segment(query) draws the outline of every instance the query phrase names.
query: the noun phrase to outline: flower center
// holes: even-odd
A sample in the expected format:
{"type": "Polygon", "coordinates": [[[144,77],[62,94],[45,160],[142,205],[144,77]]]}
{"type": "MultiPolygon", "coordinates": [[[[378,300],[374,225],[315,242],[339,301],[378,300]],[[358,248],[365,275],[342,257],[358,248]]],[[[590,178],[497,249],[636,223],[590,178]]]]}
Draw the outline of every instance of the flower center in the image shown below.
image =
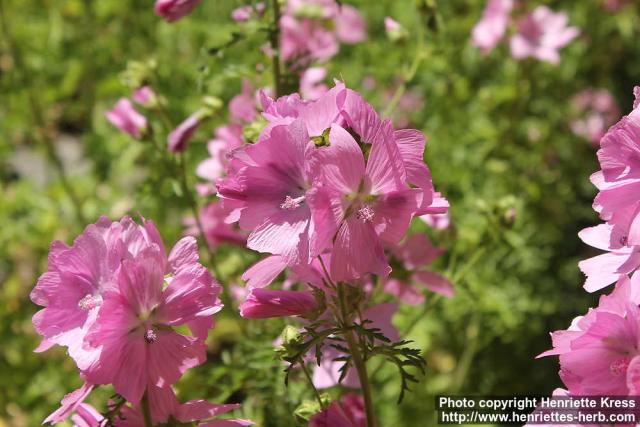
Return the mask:
{"type": "Polygon", "coordinates": [[[88,311],[96,307],[100,306],[103,300],[99,294],[95,296],[91,294],[88,294],[78,301],[78,307],[84,311],[88,311]]]}
{"type": "Polygon", "coordinates": [[[610,367],[610,371],[613,376],[619,376],[625,374],[630,362],[630,358],[628,357],[623,357],[619,359],[618,359],[611,363],[610,367]]]}
{"type": "Polygon", "coordinates": [[[375,213],[373,209],[369,206],[368,205],[364,205],[357,211],[356,216],[357,219],[365,223],[370,222],[372,221],[375,215],[375,213]]]}
{"type": "Polygon", "coordinates": [[[144,333],[144,338],[147,343],[151,344],[157,341],[157,335],[154,330],[150,328],[151,329],[146,330],[145,335],[144,333]]]}
{"type": "Polygon", "coordinates": [[[304,195],[296,198],[292,198],[292,197],[287,195],[284,202],[280,204],[280,208],[286,210],[294,210],[298,208],[305,199],[304,195]]]}

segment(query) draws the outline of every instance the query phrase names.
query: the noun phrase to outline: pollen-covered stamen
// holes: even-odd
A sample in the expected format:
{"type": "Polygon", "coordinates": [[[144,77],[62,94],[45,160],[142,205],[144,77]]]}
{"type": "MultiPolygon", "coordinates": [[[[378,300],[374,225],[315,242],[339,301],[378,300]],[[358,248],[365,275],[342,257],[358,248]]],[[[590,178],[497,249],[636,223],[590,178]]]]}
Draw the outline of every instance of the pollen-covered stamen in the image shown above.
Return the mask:
{"type": "Polygon", "coordinates": [[[146,342],[150,344],[151,344],[157,341],[157,335],[153,329],[149,329],[145,331],[144,337],[146,342]]]}
{"type": "Polygon", "coordinates": [[[370,222],[374,219],[375,214],[374,210],[369,206],[365,205],[359,209],[356,214],[356,218],[361,221],[367,223],[365,222],[370,222]]]}
{"type": "Polygon", "coordinates": [[[100,306],[103,301],[101,295],[96,295],[88,294],[78,301],[78,307],[83,310],[88,311],[96,307],[100,306]]]}
{"type": "Polygon", "coordinates": [[[620,376],[625,374],[629,365],[630,361],[630,357],[624,357],[613,361],[610,365],[610,371],[612,375],[616,376],[620,376]]]}
{"type": "Polygon", "coordinates": [[[301,196],[296,198],[292,198],[291,196],[286,196],[285,200],[284,202],[280,204],[280,208],[286,210],[292,210],[296,209],[304,202],[305,198],[305,196],[301,196]]]}

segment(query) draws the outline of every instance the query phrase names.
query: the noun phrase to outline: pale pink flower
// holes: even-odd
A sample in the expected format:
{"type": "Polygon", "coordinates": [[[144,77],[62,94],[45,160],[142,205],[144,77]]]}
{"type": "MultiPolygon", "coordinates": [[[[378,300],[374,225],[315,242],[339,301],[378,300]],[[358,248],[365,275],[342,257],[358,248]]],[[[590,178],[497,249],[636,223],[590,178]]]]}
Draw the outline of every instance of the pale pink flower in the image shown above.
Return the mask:
{"type": "Polygon", "coordinates": [[[134,138],[139,139],[146,133],[148,125],[146,118],[137,111],[135,109],[131,101],[125,98],[120,98],[112,110],[108,111],[105,115],[109,122],[123,132],[128,134],[134,138]]]}
{"type": "Polygon", "coordinates": [[[614,124],[616,120],[620,118],[620,112],[611,93],[606,90],[601,90],[587,89],[575,96],[572,101],[573,109],[581,116],[570,123],[573,133],[588,140],[594,145],[598,145],[602,137],[605,135],[607,128],[614,124]]]}
{"type": "Polygon", "coordinates": [[[256,102],[253,89],[251,83],[248,79],[243,79],[241,93],[232,98],[229,103],[229,110],[232,119],[240,123],[250,123],[257,118],[256,102]]]}
{"type": "Polygon", "coordinates": [[[538,6],[518,22],[518,33],[511,38],[510,43],[510,47],[512,56],[517,59],[522,59],[530,57],[556,64],[560,62],[559,50],[568,44],[580,34],[579,30],[575,27],[568,27],[568,15],[564,12],[554,12],[546,6],[538,6]]]}
{"type": "Polygon", "coordinates": [[[211,140],[207,143],[207,149],[210,157],[202,161],[198,166],[196,170],[196,175],[213,182],[224,175],[232,152],[245,144],[242,138],[242,126],[238,124],[230,124],[218,127],[215,131],[215,138],[211,140]]]}
{"type": "Polygon", "coordinates": [[[392,246],[390,252],[399,265],[398,271],[394,270],[389,277],[383,281],[383,291],[395,296],[406,304],[417,305],[424,303],[425,297],[423,293],[416,285],[447,297],[452,297],[454,293],[453,286],[448,279],[441,275],[428,270],[424,268],[445,252],[433,246],[425,234],[415,234],[406,238],[401,244],[392,246]]]}
{"type": "Polygon", "coordinates": [[[306,192],[311,186],[309,157],[314,146],[307,133],[304,124],[299,120],[289,125],[273,127],[268,137],[246,147],[240,152],[235,153],[237,171],[218,181],[218,194],[224,201],[226,207],[232,209],[231,220],[238,220],[241,228],[251,232],[248,238],[247,246],[255,250],[284,256],[290,264],[305,263],[309,262],[309,237],[311,222],[311,214],[306,201],[306,192]]]}
{"type": "Polygon", "coordinates": [[[391,32],[395,32],[399,31],[402,27],[399,23],[392,18],[388,16],[387,15],[384,19],[384,24],[385,30],[387,33],[391,32]]]}
{"type": "Polygon", "coordinates": [[[249,5],[245,5],[247,6],[242,6],[237,8],[233,10],[231,15],[233,20],[237,22],[245,22],[251,19],[253,12],[253,8],[249,5]]]}
{"type": "Polygon", "coordinates": [[[448,212],[449,206],[448,202],[439,192],[435,192],[433,198],[432,204],[425,210],[428,212],[418,217],[432,228],[439,230],[445,229],[449,227],[451,220],[448,212]]]}
{"type": "Polygon", "coordinates": [[[323,82],[326,77],[327,73],[326,69],[322,67],[310,67],[303,72],[300,78],[300,93],[303,99],[310,100],[316,100],[329,90],[327,85],[323,82]]]}
{"type": "Polygon", "coordinates": [[[581,270],[587,277],[584,287],[588,292],[595,292],[617,281],[620,277],[625,276],[634,271],[640,266],[640,246],[628,246],[624,240],[620,241],[615,241],[614,230],[612,226],[608,224],[601,224],[597,226],[586,228],[579,233],[579,237],[587,244],[598,249],[604,250],[609,252],[580,262],[579,266],[581,270]]]}
{"type": "Polygon", "coordinates": [[[240,313],[242,317],[249,318],[268,318],[273,317],[296,316],[307,317],[320,314],[322,307],[313,291],[301,291],[273,290],[256,287],[250,290],[245,300],[240,306],[240,313]]]}
{"type": "Polygon", "coordinates": [[[344,395],[339,401],[334,401],[325,409],[311,418],[309,423],[309,427],[365,427],[367,424],[366,413],[364,405],[364,401],[362,397],[353,393],[344,395]]]}
{"type": "Polygon", "coordinates": [[[156,104],[157,100],[157,96],[153,90],[150,86],[143,86],[143,87],[136,89],[132,95],[132,99],[137,103],[143,106],[148,108],[156,104]]]}
{"type": "Polygon", "coordinates": [[[163,251],[155,245],[147,248],[133,258],[123,260],[117,275],[117,288],[106,293],[96,321],[85,338],[87,344],[100,350],[100,356],[83,372],[83,376],[93,384],[113,384],[115,391],[134,404],[138,404],[148,385],[165,388],[176,382],[187,369],[198,365],[206,359],[204,339],[208,328],[212,323],[212,315],[222,308],[218,295],[221,289],[205,268],[197,262],[197,247],[192,237],[189,244],[173,249],[182,262],[181,267],[172,276],[165,278],[166,266],[163,251]],[[191,337],[184,335],[173,328],[188,325],[194,333],[191,337]]]}
{"type": "Polygon", "coordinates": [[[173,153],[177,153],[185,151],[189,142],[198,129],[203,119],[201,111],[197,111],[191,115],[181,123],[168,135],[167,144],[169,151],[173,153]]]}
{"type": "Polygon", "coordinates": [[[637,96],[634,110],[609,129],[601,141],[601,146],[597,154],[602,170],[592,175],[591,182],[600,190],[594,201],[593,207],[599,213],[601,218],[613,226],[611,248],[640,245],[640,189],[640,110],[636,104],[638,100],[637,96]]]}
{"type": "Polygon", "coordinates": [[[485,54],[494,49],[497,44],[503,37],[506,31],[509,21],[511,12],[513,8],[513,0],[488,0],[480,21],[474,27],[472,31],[472,44],[481,49],[485,54]]]}
{"type": "Polygon", "coordinates": [[[189,14],[202,0],[156,0],[155,7],[155,11],[157,15],[163,18],[168,22],[173,22],[189,14]]]}
{"type": "MultiPolygon", "coordinates": [[[[151,386],[147,389],[151,420],[154,425],[164,425],[171,420],[176,421],[182,425],[193,425],[203,427],[235,427],[250,426],[254,424],[252,421],[240,419],[214,419],[221,415],[240,408],[240,404],[213,404],[203,400],[193,400],[183,403],[178,401],[171,387],[162,388],[151,386]]],[[[116,421],[116,427],[139,427],[144,425],[142,409],[136,405],[132,407],[126,405],[122,411],[122,417],[116,421]]]]}
{"type": "Polygon", "coordinates": [[[366,23],[358,11],[352,6],[347,4],[343,4],[339,7],[337,15],[334,17],[335,23],[335,29],[338,40],[346,44],[355,44],[364,41],[367,37],[366,23]]]}

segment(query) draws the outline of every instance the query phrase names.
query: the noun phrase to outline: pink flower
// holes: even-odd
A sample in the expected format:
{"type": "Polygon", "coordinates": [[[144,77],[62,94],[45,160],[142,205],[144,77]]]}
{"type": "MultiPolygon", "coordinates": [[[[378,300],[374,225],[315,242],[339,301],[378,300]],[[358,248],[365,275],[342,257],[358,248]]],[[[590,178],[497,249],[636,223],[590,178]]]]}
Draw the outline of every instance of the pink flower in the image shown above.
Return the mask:
{"type": "Polygon", "coordinates": [[[335,17],[335,25],[337,38],[342,42],[348,44],[354,44],[359,43],[365,40],[367,36],[366,23],[358,11],[353,6],[346,4],[342,4],[339,8],[336,16],[335,17]]]}
{"type": "Polygon", "coordinates": [[[189,142],[199,127],[203,118],[201,112],[197,111],[191,115],[169,134],[167,141],[169,151],[173,153],[177,153],[185,151],[189,142]]]}
{"type": "Polygon", "coordinates": [[[605,90],[599,90],[587,89],[574,97],[572,101],[573,107],[581,117],[571,122],[571,128],[573,133],[590,141],[592,144],[597,145],[605,134],[607,128],[615,123],[620,116],[620,112],[611,93],[605,90]]]}
{"type": "Polygon", "coordinates": [[[588,292],[595,292],[617,281],[621,277],[633,272],[640,266],[640,246],[629,247],[624,240],[620,241],[616,241],[613,234],[614,228],[608,224],[602,224],[595,227],[586,228],[579,233],[579,237],[587,244],[594,247],[609,252],[580,262],[579,266],[581,270],[587,277],[584,287],[588,292]]]}
{"type": "MultiPolygon", "coordinates": [[[[224,221],[228,213],[219,201],[214,201],[205,206],[200,209],[200,219],[205,235],[207,243],[211,248],[215,248],[224,243],[229,243],[244,246],[246,243],[246,237],[238,232],[231,224],[228,224],[224,221]]],[[[199,235],[200,231],[194,218],[189,218],[184,221],[189,227],[185,233],[194,236],[199,235]]]]}
{"type": "Polygon", "coordinates": [[[311,67],[304,71],[300,79],[300,93],[305,100],[316,100],[328,91],[328,86],[322,82],[326,77],[327,73],[326,69],[322,67],[311,67]]]}
{"type": "Polygon", "coordinates": [[[307,317],[319,315],[322,308],[314,292],[308,291],[299,291],[273,290],[255,287],[250,289],[245,301],[240,306],[240,312],[242,317],[249,318],[264,318],[290,316],[296,316],[307,317]]]}
{"type": "Polygon", "coordinates": [[[237,217],[241,228],[251,232],[248,238],[247,247],[257,251],[281,255],[287,259],[290,264],[307,263],[309,259],[309,236],[311,214],[306,201],[306,190],[311,187],[309,156],[314,147],[302,122],[298,120],[287,126],[275,126],[269,136],[235,154],[238,165],[236,171],[218,182],[219,196],[224,200],[225,206],[233,208],[232,217],[237,217]]]}
{"type": "Polygon", "coordinates": [[[242,6],[233,10],[231,15],[233,20],[237,22],[244,22],[248,21],[251,17],[253,13],[253,9],[251,6],[247,5],[248,6],[242,6]]]}
{"type": "Polygon", "coordinates": [[[366,418],[366,414],[362,397],[353,393],[344,395],[339,401],[334,401],[325,409],[312,417],[309,423],[309,427],[364,427],[367,425],[366,418]]]}
{"type": "Polygon", "coordinates": [[[413,285],[417,283],[429,290],[440,294],[446,297],[452,297],[454,293],[452,284],[444,277],[436,273],[423,269],[426,265],[431,263],[445,251],[435,248],[425,234],[414,234],[405,239],[402,244],[389,248],[394,258],[401,266],[392,272],[391,276],[382,283],[384,291],[397,297],[405,303],[412,305],[418,305],[424,303],[425,298],[423,293],[413,285]]]}
{"type": "Polygon", "coordinates": [[[568,330],[553,332],[552,337],[554,348],[538,356],[560,355],[561,378],[572,395],[619,395],[636,394],[640,383],[637,374],[640,361],[639,338],[638,332],[640,317],[638,283],[640,277],[637,273],[630,279],[624,277],[618,282],[612,294],[608,296],[602,296],[598,307],[589,311],[586,316],[575,319],[568,330]]]}
{"type": "Polygon", "coordinates": [[[472,44],[481,49],[485,54],[494,49],[497,44],[503,37],[506,31],[509,22],[510,14],[513,8],[513,0],[489,0],[483,12],[481,20],[475,25],[472,31],[472,44]]]}
{"type": "Polygon", "coordinates": [[[112,110],[108,111],[105,115],[109,122],[123,132],[128,134],[134,138],[139,139],[146,133],[148,124],[145,117],[135,110],[130,100],[121,97],[112,110]]]}
{"type": "Polygon", "coordinates": [[[555,13],[546,6],[539,6],[518,22],[518,33],[511,38],[510,45],[512,56],[517,59],[523,59],[528,57],[532,57],[555,64],[559,63],[560,59],[558,50],[570,43],[573,39],[579,35],[579,30],[575,27],[567,27],[568,17],[566,13],[562,12],[555,13]]]}
{"type": "Polygon", "coordinates": [[[74,427],[103,427],[105,419],[95,408],[88,404],[82,403],[76,409],[76,413],[71,416],[71,420],[74,424],[74,427]]]}
{"type": "Polygon", "coordinates": [[[241,93],[230,99],[229,108],[232,119],[240,123],[250,123],[257,118],[256,103],[253,90],[250,81],[247,79],[243,79],[242,84],[242,89],[241,93]]]}
{"type": "Polygon", "coordinates": [[[388,16],[387,15],[384,19],[384,24],[385,30],[387,33],[392,32],[396,32],[400,30],[402,28],[400,24],[392,18],[388,16]]]}
{"type": "Polygon", "coordinates": [[[157,96],[153,90],[150,86],[145,86],[135,90],[131,98],[137,103],[143,106],[148,108],[154,105],[157,101],[157,96]]]}
{"type": "Polygon", "coordinates": [[[231,124],[218,127],[215,131],[215,138],[211,140],[207,143],[208,152],[210,157],[202,161],[198,166],[196,170],[196,175],[207,180],[214,182],[223,176],[233,151],[241,147],[244,143],[242,136],[242,126],[238,124],[231,124]]]}
{"type": "Polygon", "coordinates": [[[168,22],[173,22],[189,14],[202,0],[156,0],[155,7],[155,11],[157,15],[163,18],[168,22]]]}
{"type": "Polygon", "coordinates": [[[113,384],[115,391],[134,404],[138,404],[147,386],[153,386],[165,388],[176,382],[186,370],[203,362],[206,358],[204,339],[212,322],[211,316],[223,307],[218,299],[220,288],[205,268],[198,263],[195,243],[191,237],[191,245],[177,249],[179,257],[186,261],[170,278],[165,279],[165,261],[163,252],[156,246],[147,247],[134,258],[123,260],[117,276],[117,287],[106,294],[95,322],[85,338],[87,344],[100,350],[100,356],[82,374],[87,380],[95,384],[113,384]],[[183,325],[196,328],[192,336],[183,335],[173,328],[183,325]]]}
{"type": "MultiPolygon", "coordinates": [[[[183,425],[196,425],[202,427],[219,427],[250,426],[254,424],[252,421],[240,419],[212,419],[218,416],[239,408],[240,404],[213,404],[203,400],[192,400],[181,404],[177,399],[171,387],[162,388],[151,386],[147,390],[148,394],[151,419],[154,425],[163,425],[171,420],[176,421],[183,425]]],[[[129,407],[125,406],[122,411],[122,417],[116,423],[116,427],[139,427],[145,424],[140,406],[129,407]]]]}

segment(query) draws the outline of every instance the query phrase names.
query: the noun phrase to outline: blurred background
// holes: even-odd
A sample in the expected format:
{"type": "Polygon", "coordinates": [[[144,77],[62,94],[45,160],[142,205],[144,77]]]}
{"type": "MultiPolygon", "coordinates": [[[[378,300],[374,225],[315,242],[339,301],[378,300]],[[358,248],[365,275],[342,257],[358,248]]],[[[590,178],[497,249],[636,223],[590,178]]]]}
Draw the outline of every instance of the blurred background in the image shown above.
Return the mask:
{"type": "MultiPolygon", "coordinates": [[[[328,84],[336,77],[360,92],[382,112],[400,87],[404,88],[393,116],[397,125],[419,128],[429,137],[426,155],[436,186],[451,202],[451,226],[439,231],[418,223],[413,227],[447,250],[434,267],[453,281],[457,296],[448,300],[428,295],[423,306],[403,306],[393,320],[398,329],[425,352],[428,373],[399,406],[395,403],[400,386],[393,366],[375,368],[374,396],[383,426],[420,426],[433,410],[435,394],[550,394],[560,383],[556,358],[533,359],[551,346],[548,332],[565,327],[598,299],[584,291],[577,262],[596,253],[578,240],[577,231],[598,221],[590,206],[595,193],[588,176],[597,169],[594,139],[580,127],[591,114],[578,95],[603,89],[612,95],[613,122],[631,109],[633,86],[640,82],[639,5],[634,1],[528,1],[526,7],[543,4],[568,14],[570,25],[580,28],[580,35],[560,51],[561,61],[556,65],[532,59],[513,60],[506,40],[486,55],[471,44],[471,30],[481,17],[485,0],[348,0],[366,19],[368,38],[362,43],[341,46],[339,54],[326,64],[328,84]],[[407,31],[401,38],[390,39],[384,27],[384,17],[391,16],[407,31]]],[[[270,63],[261,50],[268,35],[230,18],[233,9],[249,2],[230,0],[206,0],[187,18],[170,25],[157,17],[149,0],[0,0],[2,15],[0,45],[0,426],[36,426],[57,407],[63,395],[81,385],[74,364],[60,347],[41,354],[32,353],[39,341],[30,321],[37,309],[28,294],[45,269],[49,243],[56,238],[68,243],[101,214],[116,220],[126,214],[154,219],[168,244],[185,232],[184,218],[190,215],[172,168],[154,157],[148,142],[134,140],[111,126],[104,116],[120,96],[129,96],[131,83],[140,67],[152,71],[155,86],[167,100],[167,113],[176,124],[197,109],[206,94],[227,101],[240,92],[243,78],[257,88],[270,84],[270,63]]],[[[238,333],[237,318],[222,314],[210,336],[208,363],[190,371],[177,387],[183,398],[207,397],[217,402],[243,402],[242,415],[256,420],[260,426],[295,426],[291,413],[310,393],[301,381],[284,386],[280,363],[274,357],[272,343],[285,321],[250,322],[250,339],[238,333]]],[[[257,256],[224,244],[218,250],[219,268],[225,281],[234,282],[257,256]]],[[[225,118],[226,108],[221,116],[201,127],[188,150],[190,181],[196,183],[195,168],[207,156],[206,141],[225,118]]]]}

